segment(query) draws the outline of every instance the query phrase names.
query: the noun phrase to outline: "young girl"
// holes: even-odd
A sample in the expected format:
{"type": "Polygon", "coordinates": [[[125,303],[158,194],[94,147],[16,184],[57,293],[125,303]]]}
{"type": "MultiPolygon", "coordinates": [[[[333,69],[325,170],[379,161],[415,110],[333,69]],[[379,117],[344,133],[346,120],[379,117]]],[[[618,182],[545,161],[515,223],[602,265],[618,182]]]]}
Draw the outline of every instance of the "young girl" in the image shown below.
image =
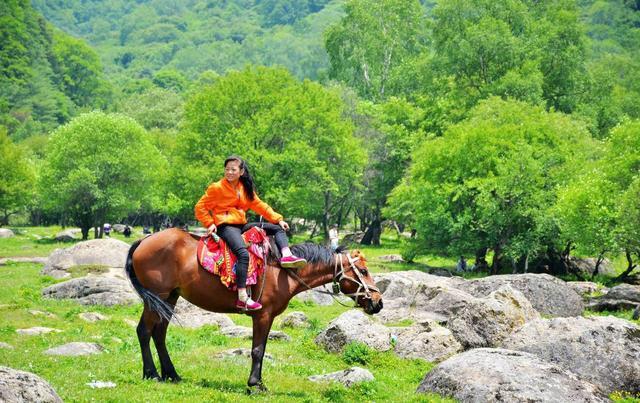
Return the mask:
{"type": "Polygon", "coordinates": [[[248,297],[246,290],[246,279],[249,260],[249,254],[241,234],[253,226],[260,225],[260,223],[247,223],[245,211],[250,209],[261,215],[271,223],[261,224],[268,235],[275,235],[275,241],[283,256],[280,262],[281,266],[287,268],[301,268],[306,264],[306,260],[292,255],[288,245],[288,241],[285,231],[289,229],[289,225],[283,220],[283,216],[277,213],[257,196],[252,178],[244,160],[237,156],[230,156],[224,162],[224,178],[210,185],[195,206],[195,216],[207,230],[208,234],[215,232],[223,238],[237,258],[236,269],[236,280],[238,292],[237,308],[248,310],[261,310],[262,305],[248,297]]]}

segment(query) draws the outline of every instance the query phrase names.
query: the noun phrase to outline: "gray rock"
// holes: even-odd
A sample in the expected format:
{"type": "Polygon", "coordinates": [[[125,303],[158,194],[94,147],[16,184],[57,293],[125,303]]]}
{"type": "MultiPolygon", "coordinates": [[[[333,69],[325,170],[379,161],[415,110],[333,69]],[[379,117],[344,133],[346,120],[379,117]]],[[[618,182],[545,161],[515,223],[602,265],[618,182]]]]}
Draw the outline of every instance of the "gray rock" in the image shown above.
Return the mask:
{"type": "Polygon", "coordinates": [[[396,343],[394,349],[396,354],[403,358],[420,358],[430,362],[439,362],[463,350],[462,345],[455,339],[450,330],[442,326],[435,322],[427,321],[428,322],[417,323],[405,329],[398,329],[396,343]]]}
{"type": "MultiPolygon", "coordinates": [[[[584,258],[570,257],[570,265],[572,265],[574,270],[579,272],[585,276],[592,276],[596,266],[597,258],[584,258]]],[[[598,273],[602,275],[613,276],[617,273],[616,272],[611,261],[605,258],[600,264],[598,273]]]]}
{"type": "Polygon", "coordinates": [[[378,257],[377,259],[384,262],[404,262],[404,260],[401,255],[395,254],[390,254],[388,255],[383,255],[378,257]]]}
{"type": "Polygon", "coordinates": [[[309,326],[309,320],[305,313],[300,311],[296,311],[290,313],[283,318],[280,325],[281,328],[287,328],[285,327],[294,328],[303,328],[309,326]]]}
{"type": "Polygon", "coordinates": [[[117,386],[114,382],[104,381],[91,381],[93,382],[86,383],[86,385],[94,389],[110,388],[114,388],[117,386]]]}
{"type": "Polygon", "coordinates": [[[485,278],[472,280],[463,283],[458,287],[477,297],[484,297],[504,285],[509,285],[513,288],[523,293],[537,311],[545,315],[564,317],[580,316],[584,309],[584,305],[580,296],[563,281],[547,274],[530,274],[500,275],[490,276],[485,278]]]}
{"type": "Polygon", "coordinates": [[[57,394],[50,384],[40,377],[32,373],[21,371],[6,367],[0,366],[0,402],[31,402],[54,403],[61,403],[62,399],[57,394]]]}
{"type": "Polygon", "coordinates": [[[316,375],[308,377],[309,380],[313,382],[323,382],[332,381],[341,383],[347,387],[351,387],[355,384],[374,380],[373,374],[368,370],[358,367],[353,367],[343,371],[339,371],[323,375],[316,375]]]}
{"type": "Polygon", "coordinates": [[[84,312],[77,315],[83,320],[92,323],[108,319],[108,317],[104,315],[97,312],[84,312]]]}
{"type": "Polygon", "coordinates": [[[305,302],[312,302],[316,305],[321,306],[329,306],[333,304],[334,300],[332,296],[318,291],[328,292],[329,288],[326,286],[320,286],[315,289],[304,291],[298,294],[294,298],[297,300],[305,302]]]}
{"type": "MultiPolygon", "coordinates": [[[[234,349],[224,350],[216,355],[217,358],[225,359],[230,358],[234,359],[239,357],[251,359],[251,349],[245,348],[238,348],[234,349]]],[[[268,353],[264,353],[264,358],[272,362],[274,359],[272,355],[268,353]]]]}
{"type": "Polygon", "coordinates": [[[61,330],[52,328],[44,327],[31,327],[33,328],[19,329],[15,330],[18,334],[25,335],[33,336],[51,333],[54,332],[61,332],[61,330]]]}
{"type": "Polygon", "coordinates": [[[571,281],[569,282],[565,283],[577,293],[583,297],[583,299],[587,299],[596,293],[600,293],[605,294],[608,292],[608,288],[604,287],[600,288],[600,287],[597,283],[585,281],[571,281]]]}
{"type": "Polygon", "coordinates": [[[506,348],[532,353],[544,360],[561,366],[572,371],[582,378],[598,386],[608,394],[616,390],[640,392],[640,327],[622,319],[609,316],[607,317],[589,317],[542,319],[528,323],[505,339],[502,345],[506,348]]]}
{"type": "Polygon", "coordinates": [[[14,237],[15,235],[13,231],[9,229],[5,228],[0,228],[0,238],[5,238],[14,237]]]}
{"type": "MultiPolygon", "coordinates": [[[[220,330],[220,333],[226,336],[231,337],[244,338],[251,339],[253,335],[252,329],[247,327],[241,326],[228,326],[230,327],[225,327],[220,330]]],[[[271,340],[292,341],[291,340],[290,336],[280,331],[274,331],[272,330],[269,334],[268,339],[271,340]]]]}
{"type": "Polygon", "coordinates": [[[54,314],[53,313],[36,310],[28,310],[28,313],[34,316],[43,316],[51,318],[55,318],[58,317],[54,314]]]}
{"type": "Polygon", "coordinates": [[[235,326],[234,322],[225,314],[206,311],[194,305],[182,298],[180,298],[176,306],[175,311],[176,315],[172,319],[173,323],[189,328],[199,328],[206,325],[213,325],[222,328],[235,326]]]}
{"type": "Polygon", "coordinates": [[[542,360],[532,354],[501,349],[480,348],[471,350],[448,359],[438,365],[428,373],[418,387],[417,392],[422,393],[430,392],[452,397],[462,402],[605,402],[609,400],[592,384],[580,379],[574,374],[555,365],[542,360]]]}
{"type": "Polygon", "coordinates": [[[86,276],[88,277],[77,278],[53,285],[43,289],[42,294],[45,298],[66,299],[74,299],[78,302],[84,305],[102,305],[107,306],[132,304],[141,300],[133,289],[128,281],[111,278],[96,277],[86,276]]]}
{"type": "Polygon", "coordinates": [[[329,323],[328,327],[316,337],[315,342],[324,347],[327,351],[335,353],[342,351],[345,346],[352,342],[361,342],[378,351],[386,351],[391,349],[390,337],[391,333],[390,329],[380,324],[375,323],[360,310],[351,310],[342,314],[337,318],[329,323]]]}
{"type": "Polygon", "coordinates": [[[0,349],[14,349],[14,347],[9,344],[4,342],[0,342],[0,349]]]}
{"type": "Polygon", "coordinates": [[[94,343],[80,342],[73,342],[48,349],[44,353],[48,355],[75,356],[81,356],[85,355],[98,354],[102,352],[104,348],[98,344],[94,343]]]}
{"type": "Polygon", "coordinates": [[[518,291],[506,285],[501,287],[486,298],[478,298],[471,301],[450,320],[447,326],[465,349],[481,347],[497,347],[503,339],[516,329],[528,322],[539,318],[540,316],[527,299],[518,291]]]}
{"type": "Polygon", "coordinates": [[[611,288],[608,292],[602,299],[612,299],[634,301],[632,302],[640,303],[640,285],[621,284],[611,288]]]}
{"type": "Polygon", "coordinates": [[[124,232],[125,226],[124,224],[113,224],[112,226],[112,230],[115,232],[122,233],[124,232]]]}
{"type": "Polygon", "coordinates": [[[412,305],[415,301],[419,294],[433,288],[450,289],[460,288],[459,285],[465,283],[464,279],[457,277],[443,277],[430,274],[415,270],[409,271],[400,271],[375,275],[374,279],[378,287],[383,294],[383,301],[395,299],[403,299],[408,305],[412,305]]]}
{"type": "Polygon", "coordinates": [[[60,242],[70,242],[76,240],[76,234],[81,233],[81,229],[69,229],[59,232],[55,235],[54,240],[60,242]]]}
{"type": "Polygon", "coordinates": [[[630,310],[635,308],[640,305],[640,303],[628,300],[624,300],[605,298],[594,298],[587,301],[585,308],[589,310],[597,312],[608,311],[630,310]]]}
{"type": "Polygon", "coordinates": [[[56,278],[61,278],[68,275],[67,270],[71,267],[79,265],[98,265],[110,267],[123,268],[130,245],[122,241],[109,238],[111,239],[97,239],[81,242],[69,248],[57,249],[52,252],[41,273],[45,275],[50,275],[56,278]]]}

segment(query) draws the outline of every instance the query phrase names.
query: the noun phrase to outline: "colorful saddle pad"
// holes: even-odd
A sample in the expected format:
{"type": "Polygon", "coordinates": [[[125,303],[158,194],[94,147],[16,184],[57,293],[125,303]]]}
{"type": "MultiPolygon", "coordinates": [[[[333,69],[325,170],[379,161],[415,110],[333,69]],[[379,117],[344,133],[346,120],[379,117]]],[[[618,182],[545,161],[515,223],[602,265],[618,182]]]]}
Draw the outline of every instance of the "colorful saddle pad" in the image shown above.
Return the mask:
{"type": "MultiPolygon", "coordinates": [[[[236,257],[232,252],[223,239],[216,236],[207,236],[201,238],[198,243],[197,250],[197,255],[199,263],[206,271],[219,276],[223,284],[232,291],[236,291],[236,257]]],[[[247,275],[247,286],[256,284],[258,276],[262,274],[264,270],[266,258],[269,250],[269,242],[268,237],[263,229],[258,227],[253,227],[241,235],[243,236],[250,257],[247,275]]]]}

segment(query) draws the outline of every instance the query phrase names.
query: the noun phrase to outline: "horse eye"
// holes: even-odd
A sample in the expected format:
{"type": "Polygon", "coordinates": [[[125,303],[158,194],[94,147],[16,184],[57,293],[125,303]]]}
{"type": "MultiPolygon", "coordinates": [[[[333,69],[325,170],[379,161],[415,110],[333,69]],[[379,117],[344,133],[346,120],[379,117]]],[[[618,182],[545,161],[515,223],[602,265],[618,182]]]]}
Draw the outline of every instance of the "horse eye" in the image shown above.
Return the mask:
{"type": "Polygon", "coordinates": [[[368,275],[368,270],[366,269],[360,269],[360,271],[363,275],[367,276],[365,275],[368,275]]]}

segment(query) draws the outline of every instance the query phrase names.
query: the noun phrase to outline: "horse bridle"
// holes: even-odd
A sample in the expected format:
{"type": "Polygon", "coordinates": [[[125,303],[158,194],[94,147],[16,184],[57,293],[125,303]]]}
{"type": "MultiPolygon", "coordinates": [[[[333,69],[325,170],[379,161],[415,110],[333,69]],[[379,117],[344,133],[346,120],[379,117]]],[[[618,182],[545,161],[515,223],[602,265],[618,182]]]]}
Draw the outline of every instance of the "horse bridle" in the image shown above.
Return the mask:
{"type": "Polygon", "coordinates": [[[342,256],[344,254],[338,253],[336,259],[334,269],[333,285],[334,295],[341,291],[345,296],[352,297],[356,297],[363,296],[367,299],[372,299],[371,292],[369,291],[374,291],[380,293],[379,289],[375,286],[368,286],[364,280],[360,271],[354,264],[361,258],[359,257],[350,258],[352,257],[345,255],[349,261],[349,265],[355,274],[357,279],[346,275],[344,269],[342,256]],[[344,279],[354,282],[358,285],[356,292],[347,294],[347,293],[342,292],[340,282],[344,279]],[[338,260],[340,263],[340,270],[338,273],[338,260]],[[364,293],[360,291],[364,289],[364,293]]]}
{"type": "MultiPolygon", "coordinates": [[[[349,261],[349,264],[358,279],[347,276],[344,271],[344,266],[342,260],[343,254],[339,252],[336,256],[334,268],[334,275],[332,280],[333,286],[333,292],[331,292],[320,290],[313,290],[316,292],[331,295],[340,305],[347,306],[335,297],[338,293],[342,292],[340,282],[344,279],[352,281],[359,285],[355,293],[347,294],[343,292],[344,296],[353,297],[363,296],[368,299],[372,299],[371,291],[380,292],[376,286],[368,286],[364,281],[361,274],[355,264],[360,258],[358,257],[352,258],[346,255],[349,261]],[[340,270],[338,273],[338,261],[340,261],[340,270]],[[364,293],[360,292],[364,288],[364,293]]],[[[291,269],[285,269],[289,275],[293,277],[302,284],[307,287],[308,291],[313,289],[291,269]]]]}

